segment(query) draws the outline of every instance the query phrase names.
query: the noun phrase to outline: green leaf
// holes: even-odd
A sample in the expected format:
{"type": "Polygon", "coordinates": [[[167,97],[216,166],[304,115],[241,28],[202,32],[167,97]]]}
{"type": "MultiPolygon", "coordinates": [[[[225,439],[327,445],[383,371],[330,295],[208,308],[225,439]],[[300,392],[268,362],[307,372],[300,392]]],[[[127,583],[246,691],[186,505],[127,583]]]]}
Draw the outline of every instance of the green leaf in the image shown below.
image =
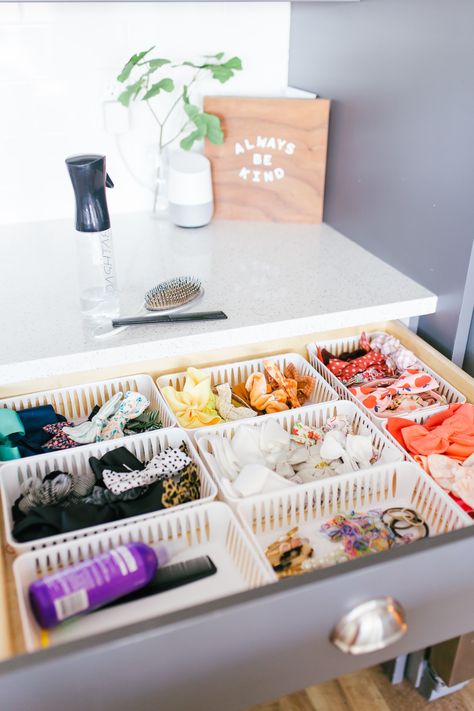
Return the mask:
{"type": "Polygon", "coordinates": [[[149,66],[149,72],[147,73],[151,73],[153,71],[154,71],[164,65],[172,63],[171,62],[171,60],[159,58],[156,59],[148,60],[147,63],[149,66]]]}
{"type": "Polygon", "coordinates": [[[208,113],[204,113],[203,115],[205,119],[207,127],[206,135],[210,142],[214,144],[224,144],[224,135],[221,127],[221,123],[219,117],[208,113]]]}
{"type": "Polygon", "coordinates": [[[197,128],[181,141],[181,147],[188,151],[196,141],[208,137],[211,143],[218,144],[222,144],[224,140],[224,136],[221,127],[220,119],[215,115],[201,111],[198,107],[189,103],[185,103],[184,108],[187,115],[197,128]]]}
{"type": "Polygon", "coordinates": [[[130,101],[135,99],[140,91],[144,83],[144,79],[140,78],[138,81],[132,84],[128,85],[124,91],[119,95],[117,100],[124,106],[128,108],[130,101]]]}
{"type": "Polygon", "coordinates": [[[199,140],[203,137],[200,132],[200,131],[196,130],[180,141],[180,147],[184,150],[190,150],[192,147],[195,141],[199,140]]]}
{"type": "Polygon", "coordinates": [[[203,56],[207,59],[215,59],[220,60],[224,57],[225,53],[223,52],[219,52],[219,53],[212,55],[201,55],[203,56]]]}
{"type": "Polygon", "coordinates": [[[122,83],[126,81],[130,77],[131,72],[138,62],[140,62],[148,53],[154,49],[154,46],[149,49],[136,54],[131,57],[122,69],[121,73],[117,76],[117,80],[122,83]]]}
{"type": "Polygon", "coordinates": [[[184,107],[185,112],[189,118],[196,126],[196,131],[193,133],[199,133],[198,138],[204,138],[207,133],[207,124],[203,113],[197,106],[187,103],[184,107]]]}
{"type": "Polygon", "coordinates": [[[196,121],[196,118],[198,118],[202,112],[201,111],[198,107],[189,103],[189,98],[187,98],[184,108],[185,112],[190,119],[194,122],[196,121]]]}
{"type": "Polygon", "coordinates": [[[169,92],[167,93],[174,91],[175,85],[171,78],[165,78],[151,86],[144,96],[142,100],[148,100],[159,94],[162,91],[169,92]]]}
{"type": "Polygon", "coordinates": [[[236,70],[242,70],[242,62],[240,58],[236,56],[230,59],[226,62],[223,65],[227,67],[236,70]]]}
{"type": "Polygon", "coordinates": [[[242,69],[242,63],[239,57],[234,57],[221,64],[211,64],[206,67],[211,71],[213,78],[217,80],[221,83],[224,83],[234,76],[235,71],[242,69]]]}

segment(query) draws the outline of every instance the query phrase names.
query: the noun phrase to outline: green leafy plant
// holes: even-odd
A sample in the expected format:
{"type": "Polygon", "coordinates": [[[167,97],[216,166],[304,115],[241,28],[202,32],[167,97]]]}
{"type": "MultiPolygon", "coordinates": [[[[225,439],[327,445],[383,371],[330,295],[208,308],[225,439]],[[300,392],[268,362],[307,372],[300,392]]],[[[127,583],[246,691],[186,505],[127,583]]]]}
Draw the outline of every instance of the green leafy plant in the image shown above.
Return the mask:
{"type": "Polygon", "coordinates": [[[164,58],[148,58],[154,47],[131,56],[116,79],[121,83],[126,85],[117,100],[127,108],[133,100],[145,102],[159,127],[159,148],[163,149],[185,134],[180,143],[181,149],[190,150],[195,142],[207,137],[212,144],[223,144],[224,138],[219,117],[213,114],[205,112],[191,102],[189,92],[191,87],[198,81],[206,76],[210,76],[223,85],[233,77],[236,71],[242,70],[242,63],[240,57],[233,57],[225,60],[224,51],[213,55],[205,55],[202,62],[198,63],[187,61],[176,63],[164,58]],[[176,92],[177,97],[165,115],[160,116],[151,102],[163,92],[169,94],[176,92]],[[178,132],[170,138],[165,138],[165,127],[179,106],[182,110],[184,122],[178,132]],[[160,77],[159,71],[169,73],[178,70],[182,72],[183,67],[190,71],[189,81],[180,85],[170,76],[160,77]]]}

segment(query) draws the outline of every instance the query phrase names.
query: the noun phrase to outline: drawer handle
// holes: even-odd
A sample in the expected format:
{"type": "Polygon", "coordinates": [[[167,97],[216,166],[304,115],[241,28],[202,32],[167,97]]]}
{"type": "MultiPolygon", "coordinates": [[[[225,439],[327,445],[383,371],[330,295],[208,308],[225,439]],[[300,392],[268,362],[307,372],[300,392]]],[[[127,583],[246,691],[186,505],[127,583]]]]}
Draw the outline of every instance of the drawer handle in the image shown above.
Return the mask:
{"type": "Polygon", "coordinates": [[[357,655],[370,653],[385,648],[399,640],[407,630],[406,616],[403,608],[399,602],[390,596],[374,599],[359,605],[342,617],[333,630],[330,639],[337,648],[348,654],[357,655]]]}

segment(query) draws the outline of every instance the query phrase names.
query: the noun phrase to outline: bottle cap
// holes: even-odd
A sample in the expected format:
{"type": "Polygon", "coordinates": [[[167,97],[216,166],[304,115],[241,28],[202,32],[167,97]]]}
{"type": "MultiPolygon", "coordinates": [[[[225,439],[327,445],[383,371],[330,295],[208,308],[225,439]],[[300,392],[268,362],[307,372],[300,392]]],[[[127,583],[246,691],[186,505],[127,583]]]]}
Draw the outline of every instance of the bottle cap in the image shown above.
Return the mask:
{"type": "Polygon", "coordinates": [[[106,156],[93,154],[82,154],[69,157],[65,161],[74,190],[76,202],[76,230],[83,232],[101,232],[110,228],[110,219],[107,205],[105,188],[114,186],[112,181],[106,172],[106,156]]]}

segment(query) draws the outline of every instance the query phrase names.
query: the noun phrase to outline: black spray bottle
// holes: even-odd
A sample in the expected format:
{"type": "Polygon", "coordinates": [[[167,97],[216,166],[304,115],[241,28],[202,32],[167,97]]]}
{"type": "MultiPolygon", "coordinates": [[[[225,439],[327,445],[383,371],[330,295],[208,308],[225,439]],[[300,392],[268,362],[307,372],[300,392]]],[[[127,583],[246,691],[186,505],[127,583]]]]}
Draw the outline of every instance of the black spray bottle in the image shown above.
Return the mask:
{"type": "Polygon", "coordinates": [[[67,157],[66,163],[76,197],[76,234],[81,310],[86,319],[95,323],[100,323],[117,316],[119,312],[119,303],[112,235],[105,191],[106,187],[113,187],[113,183],[107,174],[105,156],[89,154],[67,157]]]}

